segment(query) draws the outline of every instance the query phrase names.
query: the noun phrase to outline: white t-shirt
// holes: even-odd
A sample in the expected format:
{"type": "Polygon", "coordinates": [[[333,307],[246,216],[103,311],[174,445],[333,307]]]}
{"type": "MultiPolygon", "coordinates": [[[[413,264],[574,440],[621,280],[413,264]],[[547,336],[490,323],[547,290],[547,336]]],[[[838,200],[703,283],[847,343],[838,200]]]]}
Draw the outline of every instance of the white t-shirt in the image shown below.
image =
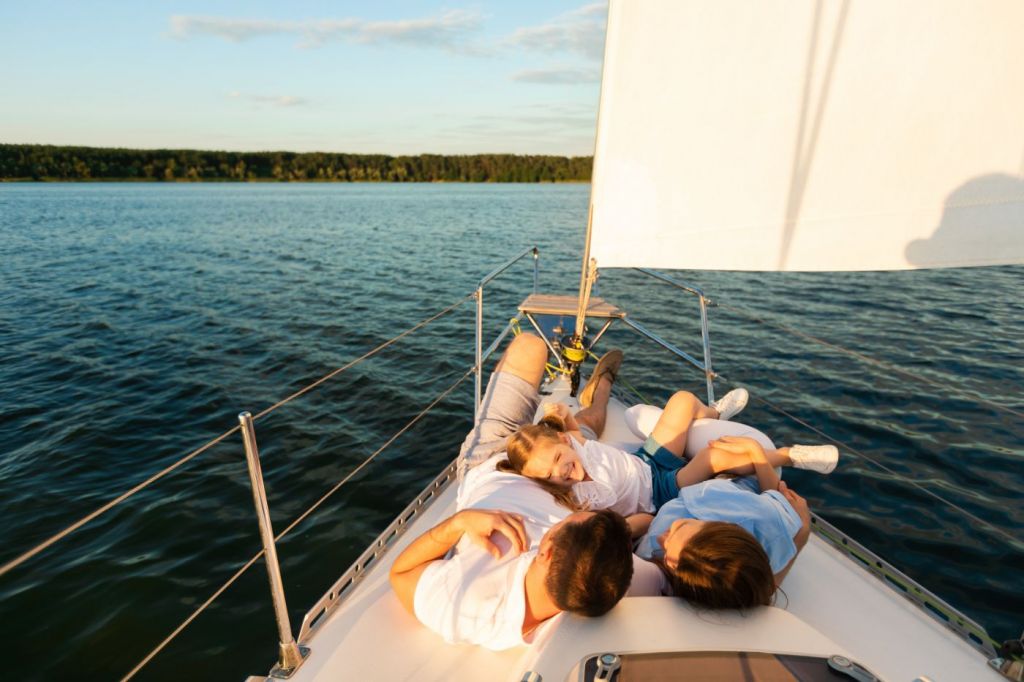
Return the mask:
{"type": "Polygon", "coordinates": [[[571,443],[581,460],[584,469],[593,480],[576,483],[572,487],[572,493],[576,500],[592,510],[610,509],[626,516],[639,512],[654,512],[653,502],[652,473],[650,467],[638,457],[613,446],[590,439],[582,444],[571,438],[571,443]]]}
{"type": "MultiPolygon", "coordinates": [[[[457,510],[469,508],[499,510],[520,514],[523,518],[529,541],[529,551],[517,557],[508,554],[509,542],[497,533],[490,538],[504,552],[500,560],[496,560],[484,550],[463,537],[449,558],[431,563],[423,572],[417,584],[414,600],[415,614],[422,623],[451,643],[473,643],[496,651],[531,642],[553,618],[523,639],[522,627],[525,616],[525,575],[547,530],[571,512],[558,504],[550,494],[528,479],[518,475],[497,471],[495,465],[505,457],[503,452],[468,471],[458,490],[457,510]]],[[[667,592],[667,583],[658,567],[634,555],[634,575],[627,596],[656,596],[667,592]]]]}

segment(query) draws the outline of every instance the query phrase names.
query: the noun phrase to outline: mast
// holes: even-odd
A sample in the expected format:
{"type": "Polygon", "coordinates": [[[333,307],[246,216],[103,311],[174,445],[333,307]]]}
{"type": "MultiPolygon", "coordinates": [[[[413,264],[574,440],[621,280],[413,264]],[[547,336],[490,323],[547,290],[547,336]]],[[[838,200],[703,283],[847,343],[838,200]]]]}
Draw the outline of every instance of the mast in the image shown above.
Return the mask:
{"type": "Polygon", "coordinates": [[[609,2],[605,33],[605,44],[602,59],[602,76],[598,94],[598,110],[595,123],[595,133],[588,214],[581,268],[579,291],[579,300],[574,333],[574,339],[582,346],[586,315],[592,286],[596,278],[597,266],[596,261],[592,262],[590,257],[594,210],[594,181],[598,164],[598,139],[600,135],[601,108],[602,96],[605,85],[605,71],[609,60],[611,15],[616,9],[616,3],[609,2]]]}
{"type": "Polygon", "coordinates": [[[590,254],[593,214],[593,202],[589,206],[587,226],[581,268],[578,305],[575,327],[574,338],[581,343],[584,332],[586,313],[592,286],[596,278],[596,261],[591,262],[590,254]]]}

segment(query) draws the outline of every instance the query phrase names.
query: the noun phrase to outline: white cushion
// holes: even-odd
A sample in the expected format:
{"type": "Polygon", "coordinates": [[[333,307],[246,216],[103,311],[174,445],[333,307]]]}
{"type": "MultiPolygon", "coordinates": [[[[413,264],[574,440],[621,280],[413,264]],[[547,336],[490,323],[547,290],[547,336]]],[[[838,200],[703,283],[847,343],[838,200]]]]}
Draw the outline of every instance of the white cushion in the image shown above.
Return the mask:
{"type": "MultiPolygon", "coordinates": [[[[708,442],[727,435],[749,437],[755,439],[767,450],[775,449],[775,445],[767,435],[752,427],[735,421],[724,421],[712,419],[697,419],[691,424],[685,455],[691,457],[706,446],[708,442]]],[[[625,420],[629,430],[642,440],[646,440],[654,428],[664,409],[650,405],[639,404],[625,410],[625,420]]]]}
{"type": "Polygon", "coordinates": [[[639,404],[631,407],[625,410],[625,417],[626,425],[634,435],[641,440],[646,440],[653,430],[664,409],[651,405],[639,404]]]}

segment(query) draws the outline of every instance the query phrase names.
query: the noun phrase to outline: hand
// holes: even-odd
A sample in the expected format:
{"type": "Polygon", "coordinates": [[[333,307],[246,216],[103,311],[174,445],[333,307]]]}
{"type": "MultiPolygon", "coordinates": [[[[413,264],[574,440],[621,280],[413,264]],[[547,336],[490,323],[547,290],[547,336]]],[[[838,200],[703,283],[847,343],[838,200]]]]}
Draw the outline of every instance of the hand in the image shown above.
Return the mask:
{"type": "Polygon", "coordinates": [[[516,555],[521,554],[530,546],[521,515],[501,511],[481,510],[462,510],[452,520],[457,522],[457,528],[474,543],[482,547],[497,559],[501,557],[502,552],[497,545],[492,542],[490,538],[493,533],[499,533],[507,538],[511,544],[511,551],[516,555]]]}
{"type": "Polygon", "coordinates": [[[810,514],[808,505],[805,499],[790,489],[784,481],[780,481],[778,490],[790,504],[801,518],[804,528],[810,528],[810,514]]]}
{"type": "Polygon", "coordinates": [[[709,447],[723,450],[734,454],[743,455],[747,455],[753,462],[767,461],[763,448],[759,442],[753,438],[736,436],[724,436],[716,440],[709,441],[709,447]]]}
{"type": "Polygon", "coordinates": [[[558,402],[548,402],[543,405],[545,416],[554,415],[560,418],[563,422],[568,420],[572,416],[568,405],[558,402]]]}

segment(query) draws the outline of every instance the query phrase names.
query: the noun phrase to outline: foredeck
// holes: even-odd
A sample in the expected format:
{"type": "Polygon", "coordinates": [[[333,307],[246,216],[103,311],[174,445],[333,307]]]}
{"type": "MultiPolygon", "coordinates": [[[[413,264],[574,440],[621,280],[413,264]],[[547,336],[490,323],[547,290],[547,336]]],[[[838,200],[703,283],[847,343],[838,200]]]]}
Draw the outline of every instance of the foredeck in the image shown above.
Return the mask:
{"type": "MultiPolygon", "coordinates": [[[[578,308],[578,300],[577,296],[544,294],[535,293],[528,296],[519,306],[520,312],[537,315],[570,316],[576,316],[578,308]]],[[[604,319],[625,317],[625,311],[599,297],[592,297],[589,302],[586,313],[588,318],[604,319]]]]}
{"type": "MultiPolygon", "coordinates": [[[[761,608],[745,614],[698,612],[675,598],[626,598],[604,618],[586,619],[564,614],[532,645],[497,653],[469,645],[450,645],[424,627],[402,608],[390,589],[388,573],[392,560],[412,539],[455,511],[456,486],[453,482],[410,522],[410,526],[371,567],[347,597],[302,644],[310,648],[310,656],[291,679],[300,682],[343,679],[374,680],[506,680],[518,682],[526,671],[538,672],[546,682],[566,679],[583,657],[604,652],[671,651],[757,651],[804,655],[845,655],[886,680],[912,680],[923,676],[935,682],[973,680],[998,682],[1004,678],[987,666],[983,655],[854,561],[817,536],[813,535],[784,583],[778,606],[761,608]]],[[[623,406],[614,401],[604,440],[621,444],[631,439],[621,418],[623,406]]],[[[566,398],[558,389],[547,400],[566,398]]]]}

